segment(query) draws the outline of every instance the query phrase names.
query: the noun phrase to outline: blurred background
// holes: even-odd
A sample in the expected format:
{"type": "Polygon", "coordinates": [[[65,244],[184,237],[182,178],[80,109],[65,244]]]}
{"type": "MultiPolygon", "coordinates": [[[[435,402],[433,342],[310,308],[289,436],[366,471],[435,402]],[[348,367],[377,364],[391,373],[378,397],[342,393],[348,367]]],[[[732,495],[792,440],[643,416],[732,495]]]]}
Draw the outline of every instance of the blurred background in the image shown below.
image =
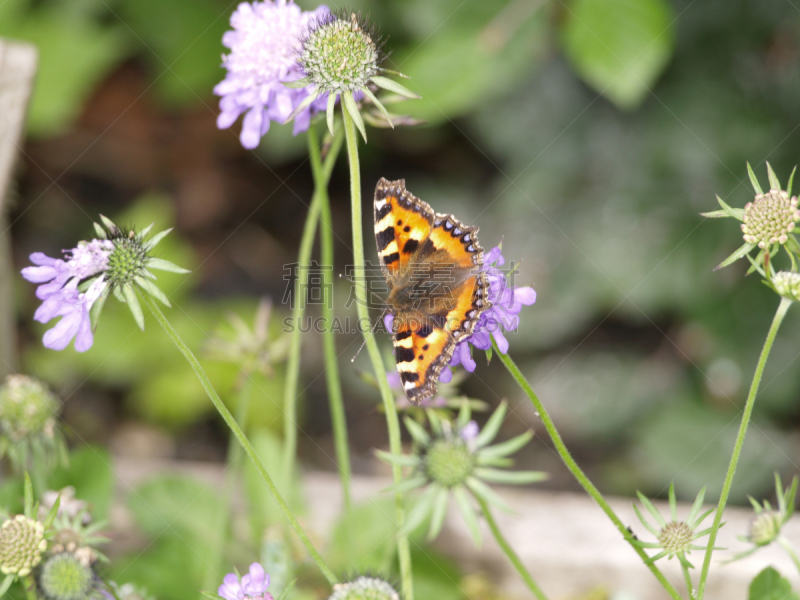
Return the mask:
{"type": "MultiPolygon", "coordinates": [[[[516,284],[536,287],[538,303],[523,310],[519,333],[509,335],[512,354],[551,411],[569,446],[601,489],[611,494],[664,495],[671,480],[684,500],[708,483],[710,499],[718,494],[752,373],[778,299],[754,277],[745,278],[744,260],[717,273],[711,270],[742,243],[738,222],[703,220],[698,213],[717,209],[715,194],[739,208],[754,196],[745,173],[748,160],[765,186],[767,159],[784,183],[798,159],[800,134],[800,8],[789,0],[435,0],[355,0],[347,6],[366,12],[388,36],[388,67],[403,72],[423,99],[402,104],[403,112],[426,121],[426,125],[391,131],[372,129],[362,155],[363,185],[368,194],[379,177],[405,178],[409,189],[437,209],[479,226],[484,249],[502,242],[505,257],[520,263],[516,284]]],[[[255,153],[238,144],[239,127],[217,131],[214,86],[223,76],[221,39],[236,4],[223,0],[7,0],[0,4],[0,35],[35,43],[42,54],[19,173],[9,204],[15,267],[22,268],[33,250],[54,255],[91,234],[98,212],[123,222],[177,228],[163,244],[162,254],[193,271],[191,276],[158,276],[175,307],[168,314],[192,348],[207,348],[232,311],[251,324],[261,296],[273,300],[271,333],[279,343],[288,278],[284,265],[295,261],[312,185],[303,136],[292,138],[290,128],[273,126],[255,153]]],[[[185,362],[150,319],[143,334],[119,303],[107,303],[93,349],[85,354],[44,350],[40,339],[45,327],[33,322],[34,288],[17,278],[20,370],[47,380],[66,402],[64,414],[74,441],[102,444],[124,455],[211,461],[225,458],[226,433],[185,362]]],[[[800,321],[791,311],[770,357],[733,493],[735,501],[770,495],[773,471],[794,475],[800,452],[800,321]]],[[[355,472],[381,472],[370,451],[386,443],[376,390],[362,376],[369,368],[356,334],[337,338],[355,472]]],[[[300,452],[304,468],[335,471],[319,339],[311,332],[303,340],[300,452]]],[[[478,359],[478,369],[458,389],[493,406],[506,397],[512,410],[502,436],[540,427],[531,407],[498,363],[478,359]]],[[[272,376],[259,380],[249,420],[251,429],[280,434],[283,363],[276,361],[272,376]]],[[[338,276],[350,262],[348,171],[342,155],[331,182],[338,276]]],[[[551,472],[546,488],[577,489],[541,434],[520,456],[520,465],[551,472]]],[[[237,367],[206,355],[204,363],[226,400],[234,403],[237,367]]],[[[335,312],[348,316],[349,281],[337,279],[335,312]]],[[[368,257],[376,257],[367,222],[368,257]]]]}

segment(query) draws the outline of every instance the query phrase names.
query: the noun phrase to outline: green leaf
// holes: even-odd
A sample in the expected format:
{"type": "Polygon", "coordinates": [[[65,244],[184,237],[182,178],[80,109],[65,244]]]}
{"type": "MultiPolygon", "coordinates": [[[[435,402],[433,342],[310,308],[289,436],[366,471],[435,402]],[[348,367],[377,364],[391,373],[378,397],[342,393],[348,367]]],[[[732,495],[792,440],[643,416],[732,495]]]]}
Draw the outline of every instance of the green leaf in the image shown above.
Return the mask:
{"type": "Polygon", "coordinates": [[[359,111],[359,109],[351,92],[345,92],[341,94],[341,100],[343,105],[343,109],[347,111],[352,118],[355,125],[361,134],[366,144],[367,138],[363,120],[359,111]]]}
{"type": "Polygon", "coordinates": [[[189,273],[190,271],[184,268],[180,267],[169,261],[159,258],[149,258],[146,264],[148,269],[153,269],[171,272],[181,274],[189,273]]]}
{"type": "Polygon", "coordinates": [[[476,439],[475,442],[479,448],[484,446],[491,442],[496,436],[501,426],[507,410],[507,404],[504,402],[501,403],[489,419],[476,439]]]}
{"type": "Polygon", "coordinates": [[[665,67],[674,50],[673,11],[669,3],[664,0],[575,0],[566,6],[561,32],[561,39],[564,51],[579,76],[621,109],[634,109],[642,102],[665,67]]]}
{"type": "MultiPolygon", "coordinates": [[[[149,251],[156,247],[173,229],[172,227],[169,228],[158,233],[144,243],[145,248],[149,251]]],[[[146,236],[148,231],[153,226],[152,224],[140,233],[142,237],[146,236]]]]}
{"type": "MultiPolygon", "coordinates": [[[[389,91],[396,93],[411,99],[420,99],[421,97],[408,89],[404,86],[388,78],[380,76],[375,76],[370,80],[378,86],[389,91]]],[[[374,100],[373,100],[376,104],[380,104],[374,100]]]]}
{"type": "Polygon", "coordinates": [[[756,244],[750,243],[745,243],[736,250],[736,251],[718,265],[716,266],[714,270],[718,270],[727,266],[747,255],[750,251],[756,247],[756,244]]]}
{"type": "Polygon", "coordinates": [[[548,473],[536,471],[511,471],[501,470],[483,467],[477,467],[474,471],[475,476],[488,482],[506,484],[513,484],[518,485],[532,483],[545,480],[549,477],[548,473]]]}
{"type": "Polygon", "coordinates": [[[476,547],[480,547],[481,543],[481,535],[474,509],[471,504],[467,493],[463,486],[459,486],[454,489],[454,494],[456,501],[476,547]]]}
{"type": "Polygon", "coordinates": [[[448,503],[449,491],[445,488],[441,488],[437,494],[431,519],[430,527],[427,536],[428,541],[433,540],[440,534],[443,525],[448,503]]]}
{"type": "Polygon", "coordinates": [[[485,460],[490,460],[494,458],[504,457],[514,453],[526,445],[532,439],[534,435],[532,431],[528,431],[504,442],[484,448],[478,453],[478,463],[483,464],[485,460]]]}
{"type": "Polygon", "coordinates": [[[90,310],[90,321],[93,332],[96,331],[101,313],[106,302],[111,292],[110,286],[106,285],[98,299],[93,304],[90,310]]]}
{"type": "Polygon", "coordinates": [[[25,471],[24,480],[24,513],[27,518],[37,518],[33,511],[34,507],[34,496],[32,483],[29,474],[25,471]]]}
{"type": "Polygon", "coordinates": [[[800,596],[793,592],[789,581],[784,578],[773,567],[767,567],[756,576],[752,582],[749,588],[748,600],[800,600],[800,596]]]}
{"type": "Polygon", "coordinates": [[[0,585],[0,597],[3,597],[17,576],[13,574],[10,574],[5,577],[0,585]]]}
{"type": "Polygon", "coordinates": [[[404,421],[407,430],[416,443],[420,445],[425,445],[430,442],[430,436],[421,425],[409,417],[405,417],[404,421]]]}
{"type": "Polygon", "coordinates": [[[749,178],[752,186],[756,194],[763,194],[762,189],[754,172],[749,162],[747,162],[747,169],[749,178]]]}
{"type": "Polygon", "coordinates": [[[767,161],[766,163],[768,171],[768,176],[771,190],[781,190],[782,188],[780,183],[770,163],[767,161]]]}
{"type": "Polygon", "coordinates": [[[127,303],[136,323],[141,330],[144,330],[145,326],[143,313],[134,289],[131,284],[127,284],[122,287],[122,293],[127,303]]]}
{"type": "Polygon", "coordinates": [[[163,304],[171,308],[171,303],[164,293],[153,283],[149,280],[143,277],[137,276],[134,281],[144,292],[149,294],[158,300],[163,304]]]}

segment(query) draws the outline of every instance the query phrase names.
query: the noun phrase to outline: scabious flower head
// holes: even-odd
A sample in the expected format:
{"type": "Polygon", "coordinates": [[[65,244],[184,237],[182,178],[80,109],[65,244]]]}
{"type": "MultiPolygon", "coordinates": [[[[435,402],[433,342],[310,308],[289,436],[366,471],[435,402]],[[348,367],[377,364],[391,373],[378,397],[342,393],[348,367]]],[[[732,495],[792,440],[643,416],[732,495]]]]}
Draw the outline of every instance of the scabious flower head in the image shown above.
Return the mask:
{"type": "Polygon", "coordinates": [[[66,460],[66,447],[57,419],[60,403],[44,383],[24,375],[15,374],[7,376],[0,388],[0,458],[8,457],[14,469],[18,470],[30,468],[32,459],[41,460],[46,464],[52,465],[66,460]]]}
{"type": "Polygon", "coordinates": [[[361,576],[350,582],[335,584],[333,587],[333,592],[328,598],[328,600],[401,600],[398,593],[387,581],[373,577],[361,576]]]}
{"type": "Polygon", "coordinates": [[[108,539],[98,534],[106,525],[103,521],[94,524],[86,502],[75,498],[75,490],[71,487],[67,487],[58,492],[50,490],[44,493],[39,508],[39,519],[45,521],[48,514],[52,512],[58,500],[57,512],[52,517],[50,527],[51,535],[47,551],[48,555],[67,553],[72,555],[82,564],[89,567],[99,560],[108,560],[96,547],[108,542],[108,539]]]}
{"type": "MultiPolygon", "coordinates": [[[[312,22],[328,13],[327,7],[321,6],[311,12],[302,11],[292,0],[268,0],[241,3],[231,17],[230,22],[233,29],[223,36],[223,45],[230,49],[230,53],[223,56],[223,65],[227,71],[225,79],[214,88],[214,93],[221,96],[217,125],[221,129],[229,127],[244,113],[240,140],[243,146],[250,149],[257,147],[262,136],[267,133],[271,120],[282,124],[310,94],[310,86],[291,88],[283,84],[302,78],[302,72],[298,61],[302,36],[312,22]]],[[[295,114],[294,134],[307,130],[312,115],[326,106],[326,97],[319,97],[295,114]]]]}
{"type": "Polygon", "coordinates": [[[677,557],[682,564],[689,568],[694,568],[686,556],[693,550],[704,550],[705,546],[698,545],[693,542],[708,534],[711,528],[698,531],[699,526],[705,518],[713,512],[713,507],[700,515],[704,497],[705,487],[700,491],[686,520],[682,521],[677,519],[677,505],[674,487],[671,483],[669,492],[670,520],[666,520],[655,507],[649,499],[639,492],[638,496],[642,504],[656,521],[657,527],[654,527],[643,515],[635,504],[634,509],[642,524],[657,538],[657,542],[646,542],[636,539],[632,542],[642,548],[651,548],[661,550],[649,558],[647,562],[654,562],[665,556],[669,558],[677,557]]]}
{"type": "Polygon", "coordinates": [[[763,249],[773,244],[785,244],[788,239],[788,234],[794,231],[796,221],[800,220],[800,210],[798,210],[798,200],[796,196],[790,198],[788,192],[781,190],[770,190],[766,193],[757,194],[754,200],[745,206],[742,227],[744,241],[754,244],[763,249]]]}
{"type": "Polygon", "coordinates": [[[273,600],[273,596],[267,591],[270,583],[270,577],[259,563],[252,563],[249,568],[249,572],[240,578],[236,573],[230,573],[225,576],[222,584],[218,589],[218,595],[226,600],[273,600]]]}
{"type": "Polygon", "coordinates": [[[76,248],[64,251],[64,259],[51,258],[41,253],[34,253],[29,257],[35,266],[22,269],[22,276],[29,281],[40,284],[35,295],[43,301],[33,316],[35,320],[46,323],[57,317],[63,317],[54,327],[45,333],[43,340],[46,347],[62,351],[74,339],[77,352],[87,351],[93,343],[93,330],[97,325],[102,308],[110,293],[128,305],[139,327],[144,330],[144,319],[137,295],[137,291],[149,294],[169,307],[169,300],[153,282],[156,278],[150,270],[161,270],[182,273],[189,272],[165,260],[151,256],[152,250],[172,229],[165,230],[146,240],[152,225],[139,232],[120,228],[107,218],[101,215],[102,225],[95,223],[96,238],[88,242],[80,242],[76,248]]]}
{"type": "Polygon", "coordinates": [[[507,510],[506,505],[486,483],[524,484],[542,480],[547,474],[531,471],[508,471],[500,468],[512,464],[508,456],[523,447],[532,437],[532,432],[526,432],[499,445],[490,445],[499,431],[507,410],[506,403],[501,404],[491,416],[482,431],[471,417],[470,404],[464,401],[456,421],[441,421],[433,411],[429,414],[432,436],[417,422],[407,417],[404,422],[415,443],[414,454],[398,456],[379,451],[378,456],[392,464],[413,468],[408,476],[389,490],[404,491],[425,487],[422,497],[410,514],[406,525],[407,531],[412,531],[430,517],[429,538],[434,539],[441,530],[450,495],[454,496],[476,544],[480,544],[480,534],[475,513],[469,498],[470,493],[482,504],[493,504],[507,510]]]}
{"type": "Polygon", "coordinates": [[[40,588],[48,600],[84,600],[94,595],[94,573],[89,567],[81,563],[76,557],[69,553],[60,553],[52,556],[44,562],[39,578],[40,588]]]}
{"type": "Polygon", "coordinates": [[[4,575],[14,574],[20,576],[24,576],[30,573],[32,569],[38,565],[47,546],[44,536],[44,526],[40,522],[22,515],[18,515],[6,520],[0,527],[0,570],[4,575]]]}
{"type": "Polygon", "coordinates": [[[772,288],[781,296],[796,301],[800,300],[800,273],[784,271],[781,271],[772,276],[771,280],[772,288]]]}
{"type": "Polygon", "coordinates": [[[746,551],[736,555],[728,563],[748,556],[760,548],[768,545],[777,540],[781,541],[781,531],[793,514],[795,509],[795,503],[799,478],[794,477],[790,486],[784,489],[782,485],[780,475],[775,473],[775,492],[778,502],[777,510],[773,508],[769,501],[764,501],[760,503],[751,497],[749,499],[754,509],[755,514],[751,521],[748,533],[744,536],[738,536],[740,540],[751,543],[752,547],[746,551]]]}
{"type": "Polygon", "coordinates": [[[310,92],[307,98],[297,107],[288,120],[293,119],[308,106],[322,98],[327,98],[326,105],[327,122],[331,134],[334,129],[334,106],[340,98],[343,106],[352,119],[366,141],[366,134],[358,102],[366,97],[382,114],[390,126],[394,126],[396,118],[388,112],[372,91],[379,87],[409,98],[419,98],[416,94],[394,81],[380,74],[388,71],[380,67],[383,58],[383,42],[375,27],[357,13],[343,11],[337,13],[325,12],[312,22],[303,38],[299,62],[305,77],[290,84],[294,87],[309,86],[310,92]]]}
{"type": "MultiPolygon", "coordinates": [[[[531,305],[535,303],[536,293],[532,287],[515,287],[509,283],[509,278],[499,267],[506,263],[501,251],[501,245],[491,249],[484,257],[484,268],[489,284],[488,300],[491,304],[490,308],[482,312],[471,336],[456,346],[450,363],[451,367],[462,365],[468,372],[473,372],[477,365],[472,356],[471,347],[485,351],[491,349],[493,337],[500,352],[504,354],[508,353],[509,343],[503,332],[515,331],[519,324],[519,315],[523,305],[531,305]]],[[[451,372],[445,368],[440,379],[445,382],[450,380],[451,372]]]]}
{"type": "Polygon", "coordinates": [[[797,198],[791,194],[794,171],[790,177],[786,191],[782,187],[769,162],[767,168],[770,188],[767,192],[763,191],[751,167],[747,165],[748,172],[755,194],[754,200],[746,205],[744,209],[730,207],[720,197],[716,197],[722,209],[702,214],[703,216],[713,218],[733,218],[740,221],[744,244],[718,265],[715,270],[729,265],[746,256],[752,264],[748,272],[758,271],[765,279],[765,283],[778,291],[771,280],[776,274],[774,260],[779,250],[785,250],[791,261],[793,272],[796,264],[795,256],[800,254],[800,245],[794,235],[796,223],[800,218],[800,211],[797,198]],[[755,249],[759,250],[754,259],[749,253],[755,249]]]}

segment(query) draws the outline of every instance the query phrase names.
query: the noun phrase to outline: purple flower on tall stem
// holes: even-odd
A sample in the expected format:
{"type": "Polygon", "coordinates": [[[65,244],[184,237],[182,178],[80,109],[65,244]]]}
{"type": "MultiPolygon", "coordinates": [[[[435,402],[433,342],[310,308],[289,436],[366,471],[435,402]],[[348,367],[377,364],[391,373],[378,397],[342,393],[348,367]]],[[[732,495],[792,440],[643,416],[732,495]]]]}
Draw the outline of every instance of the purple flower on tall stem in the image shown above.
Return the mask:
{"type": "Polygon", "coordinates": [[[108,259],[114,248],[110,240],[93,240],[89,242],[81,242],[75,249],[64,251],[66,260],[52,258],[40,253],[34,253],[29,257],[36,266],[23,268],[22,276],[29,281],[40,284],[36,292],[37,297],[43,301],[34,314],[34,320],[45,323],[57,317],[62,317],[61,321],[45,333],[43,340],[46,347],[61,351],[75,338],[75,350],[82,352],[88,350],[93,342],[90,311],[94,303],[103,293],[107,286],[107,282],[103,274],[108,266],[108,259]],[[95,277],[84,292],[78,291],[78,286],[82,281],[95,277]]]}
{"type": "Polygon", "coordinates": [[[267,591],[270,583],[270,577],[259,563],[252,563],[249,568],[249,572],[240,578],[236,573],[229,573],[224,577],[223,582],[218,589],[218,595],[226,600],[273,600],[273,596],[267,591]]]}
{"type": "MultiPolygon", "coordinates": [[[[304,75],[298,61],[301,48],[301,39],[311,24],[330,12],[326,6],[320,6],[314,11],[303,11],[290,0],[267,0],[262,2],[242,2],[230,18],[232,29],[224,34],[222,44],[230,49],[230,53],[223,56],[223,65],[227,71],[225,79],[214,88],[214,93],[221,97],[219,105],[221,111],[216,124],[221,129],[228,128],[244,113],[240,141],[245,148],[252,149],[257,147],[262,136],[266,134],[272,121],[283,123],[309,96],[310,86],[293,89],[283,83],[299,80],[304,75]]],[[[315,99],[294,117],[294,134],[307,130],[312,114],[325,109],[328,100],[326,95],[315,99]]]]}
{"type": "Polygon", "coordinates": [[[56,350],[64,350],[74,338],[77,352],[87,351],[93,345],[93,329],[96,325],[104,303],[111,292],[128,305],[139,327],[144,330],[144,320],[136,292],[145,292],[168,306],[170,301],[153,282],[156,278],[150,269],[185,273],[189,272],[163,259],[152,257],[149,253],[171,230],[161,231],[149,240],[145,239],[152,226],[147,227],[140,233],[121,229],[108,219],[101,216],[103,226],[94,224],[98,237],[88,242],[82,241],[73,249],[63,251],[64,259],[51,258],[40,252],[29,255],[34,266],[23,268],[21,272],[26,280],[39,284],[35,295],[43,301],[34,314],[34,320],[44,323],[61,316],[60,321],[44,334],[43,341],[46,347],[56,350]]]}

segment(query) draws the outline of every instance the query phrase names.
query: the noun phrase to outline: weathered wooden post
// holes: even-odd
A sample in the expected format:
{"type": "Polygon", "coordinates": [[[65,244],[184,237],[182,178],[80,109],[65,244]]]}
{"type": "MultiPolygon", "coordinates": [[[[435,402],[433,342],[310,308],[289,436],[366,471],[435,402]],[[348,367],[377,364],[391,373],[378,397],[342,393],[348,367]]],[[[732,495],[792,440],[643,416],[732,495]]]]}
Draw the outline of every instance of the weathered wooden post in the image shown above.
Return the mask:
{"type": "Polygon", "coordinates": [[[0,38],[0,378],[17,368],[16,350],[15,319],[12,289],[14,275],[11,257],[11,240],[8,216],[8,203],[14,169],[22,149],[22,137],[24,121],[36,71],[38,55],[35,46],[11,41],[0,38]]]}

